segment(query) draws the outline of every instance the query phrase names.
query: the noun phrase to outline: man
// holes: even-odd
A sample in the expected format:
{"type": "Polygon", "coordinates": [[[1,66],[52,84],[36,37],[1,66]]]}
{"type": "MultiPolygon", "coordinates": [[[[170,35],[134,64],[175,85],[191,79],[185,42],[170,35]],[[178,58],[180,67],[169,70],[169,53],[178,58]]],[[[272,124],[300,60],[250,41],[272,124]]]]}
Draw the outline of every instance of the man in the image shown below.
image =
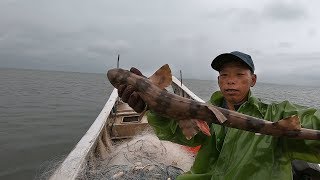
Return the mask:
{"type": "MultiPolygon", "coordinates": [[[[172,141],[181,144],[189,146],[201,146],[191,170],[187,173],[179,176],[178,179],[282,179],[292,179],[292,172],[291,161],[295,159],[305,160],[311,162],[320,163],[320,142],[313,140],[300,140],[256,134],[251,132],[226,127],[215,124],[209,125],[211,130],[211,136],[207,136],[200,132],[188,141],[183,134],[183,130],[179,127],[179,123],[174,120],[163,117],[153,112],[148,112],[148,122],[154,129],[159,139],[172,141]]],[[[253,96],[250,90],[256,83],[257,77],[254,73],[255,68],[252,60],[250,56],[242,52],[234,51],[234,52],[222,54],[216,57],[212,62],[211,67],[219,72],[218,81],[220,91],[213,93],[209,102],[215,105],[245,114],[270,121],[276,121],[294,115],[298,115],[303,127],[311,129],[320,129],[320,111],[292,104],[287,101],[279,103],[266,104],[253,96]]],[[[142,111],[144,104],[140,97],[135,93],[133,89],[128,87],[122,87],[118,89],[120,97],[138,112],[142,111]]],[[[140,72],[134,69],[132,71],[138,74],[140,72]]]]}

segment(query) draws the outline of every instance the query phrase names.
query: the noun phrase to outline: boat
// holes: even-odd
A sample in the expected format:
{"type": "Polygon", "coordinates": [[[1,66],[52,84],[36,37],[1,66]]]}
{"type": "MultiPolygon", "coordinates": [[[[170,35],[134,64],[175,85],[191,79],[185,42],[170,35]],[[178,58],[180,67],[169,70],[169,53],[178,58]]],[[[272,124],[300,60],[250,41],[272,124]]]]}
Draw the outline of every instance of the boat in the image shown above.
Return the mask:
{"type": "MultiPolygon", "coordinates": [[[[99,115],[85,134],[57,169],[52,174],[49,179],[54,180],[70,180],[79,179],[79,177],[83,172],[84,167],[90,164],[98,158],[106,158],[114,149],[113,144],[117,141],[128,140],[145,129],[149,127],[146,116],[141,117],[139,113],[137,113],[125,103],[121,101],[118,96],[117,89],[114,88],[108,100],[99,115]]],[[[298,162],[295,162],[294,173],[294,179],[299,179],[299,177],[320,177],[320,165],[302,161],[298,162]]],[[[183,97],[190,98],[200,102],[204,102],[201,98],[196,95],[190,90],[178,79],[174,76],[172,76],[172,84],[168,90],[183,97]]]]}
{"type": "MultiPolygon", "coordinates": [[[[52,174],[49,179],[54,180],[71,180],[78,179],[79,175],[81,175],[84,166],[86,166],[97,158],[101,158],[103,159],[107,157],[109,153],[113,151],[113,146],[114,142],[131,138],[149,127],[146,116],[140,117],[140,114],[136,112],[125,103],[121,101],[118,95],[117,89],[114,88],[108,100],[99,115],[85,134],[57,169],[52,174]]],[[[197,96],[183,84],[174,76],[172,76],[172,83],[168,90],[183,97],[190,98],[201,102],[205,102],[201,98],[197,96]]]]}

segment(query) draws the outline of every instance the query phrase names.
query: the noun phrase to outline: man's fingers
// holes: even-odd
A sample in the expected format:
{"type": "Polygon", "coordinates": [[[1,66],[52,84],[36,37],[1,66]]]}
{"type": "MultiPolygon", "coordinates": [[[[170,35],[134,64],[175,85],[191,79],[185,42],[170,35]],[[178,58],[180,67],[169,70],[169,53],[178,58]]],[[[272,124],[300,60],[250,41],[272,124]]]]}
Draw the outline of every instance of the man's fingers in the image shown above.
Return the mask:
{"type": "Polygon", "coordinates": [[[127,103],[131,94],[135,91],[135,88],[133,87],[134,86],[128,85],[123,92],[122,96],[121,97],[122,101],[127,103]]]}
{"type": "Polygon", "coordinates": [[[136,104],[138,100],[139,96],[136,92],[133,92],[128,99],[128,101],[127,102],[130,107],[134,107],[136,104]]]}
{"type": "Polygon", "coordinates": [[[138,94],[139,93],[133,92],[130,96],[128,100],[128,102],[129,106],[133,108],[136,112],[140,113],[144,110],[145,106],[145,103],[144,102],[138,94]]]}
{"type": "MultiPolygon", "coordinates": [[[[118,93],[119,97],[122,97],[124,92],[127,88],[127,87],[131,85],[120,85],[118,89],[118,93]]],[[[141,72],[137,69],[133,67],[130,69],[130,73],[131,72],[137,75],[143,76],[141,72]]],[[[127,92],[129,90],[128,88],[127,92]]],[[[130,97],[126,98],[127,99],[130,97]]]]}
{"type": "MultiPolygon", "coordinates": [[[[146,105],[145,103],[139,95],[139,94],[134,91],[136,90],[133,86],[129,85],[120,85],[118,89],[118,94],[122,101],[126,103],[137,112],[140,113],[144,110],[146,105]]],[[[129,71],[139,76],[143,76],[141,72],[137,69],[133,67],[129,71]]]]}
{"type": "Polygon", "coordinates": [[[126,89],[126,85],[120,85],[118,89],[118,96],[121,97],[122,97],[122,95],[125,89],[126,89]]]}
{"type": "Polygon", "coordinates": [[[146,105],[144,101],[139,97],[137,102],[133,108],[136,112],[140,113],[143,112],[144,108],[145,110],[146,105]]]}

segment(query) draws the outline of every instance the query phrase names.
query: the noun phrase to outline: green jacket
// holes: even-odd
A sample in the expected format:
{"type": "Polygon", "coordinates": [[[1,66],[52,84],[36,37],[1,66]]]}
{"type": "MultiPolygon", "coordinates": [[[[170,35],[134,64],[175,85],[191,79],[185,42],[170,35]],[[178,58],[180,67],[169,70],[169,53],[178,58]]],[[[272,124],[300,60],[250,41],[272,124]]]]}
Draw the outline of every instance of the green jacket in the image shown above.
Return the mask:
{"type": "MultiPolygon", "coordinates": [[[[190,171],[177,178],[182,180],[197,179],[259,179],[292,179],[292,170],[291,161],[295,159],[303,160],[315,163],[320,163],[320,141],[312,140],[300,140],[276,137],[265,135],[260,135],[250,132],[222,126],[215,124],[211,124],[211,132],[212,136],[206,136],[202,133],[199,133],[189,141],[185,138],[176,121],[160,116],[153,112],[148,112],[148,122],[154,129],[159,139],[166,140],[189,146],[201,146],[194,163],[190,171]]],[[[241,105],[238,112],[270,121],[277,121],[295,114],[299,115],[303,128],[320,129],[320,111],[315,109],[307,108],[289,103],[288,101],[277,103],[267,104],[254,97],[249,93],[248,101],[241,105]]],[[[210,103],[221,107],[224,98],[219,90],[211,95],[210,103]]]]}

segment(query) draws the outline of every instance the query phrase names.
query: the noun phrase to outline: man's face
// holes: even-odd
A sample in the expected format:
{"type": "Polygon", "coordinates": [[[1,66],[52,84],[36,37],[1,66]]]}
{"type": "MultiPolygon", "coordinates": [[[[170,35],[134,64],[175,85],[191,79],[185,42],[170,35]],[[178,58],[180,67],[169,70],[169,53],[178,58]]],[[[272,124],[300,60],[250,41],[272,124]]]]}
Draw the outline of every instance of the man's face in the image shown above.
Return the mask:
{"type": "Polygon", "coordinates": [[[247,66],[240,62],[236,61],[232,61],[225,64],[221,67],[218,78],[218,83],[221,91],[223,95],[227,102],[233,104],[233,105],[242,103],[242,102],[246,101],[247,95],[250,89],[250,87],[254,86],[256,82],[256,75],[251,73],[250,69],[247,66]]]}

